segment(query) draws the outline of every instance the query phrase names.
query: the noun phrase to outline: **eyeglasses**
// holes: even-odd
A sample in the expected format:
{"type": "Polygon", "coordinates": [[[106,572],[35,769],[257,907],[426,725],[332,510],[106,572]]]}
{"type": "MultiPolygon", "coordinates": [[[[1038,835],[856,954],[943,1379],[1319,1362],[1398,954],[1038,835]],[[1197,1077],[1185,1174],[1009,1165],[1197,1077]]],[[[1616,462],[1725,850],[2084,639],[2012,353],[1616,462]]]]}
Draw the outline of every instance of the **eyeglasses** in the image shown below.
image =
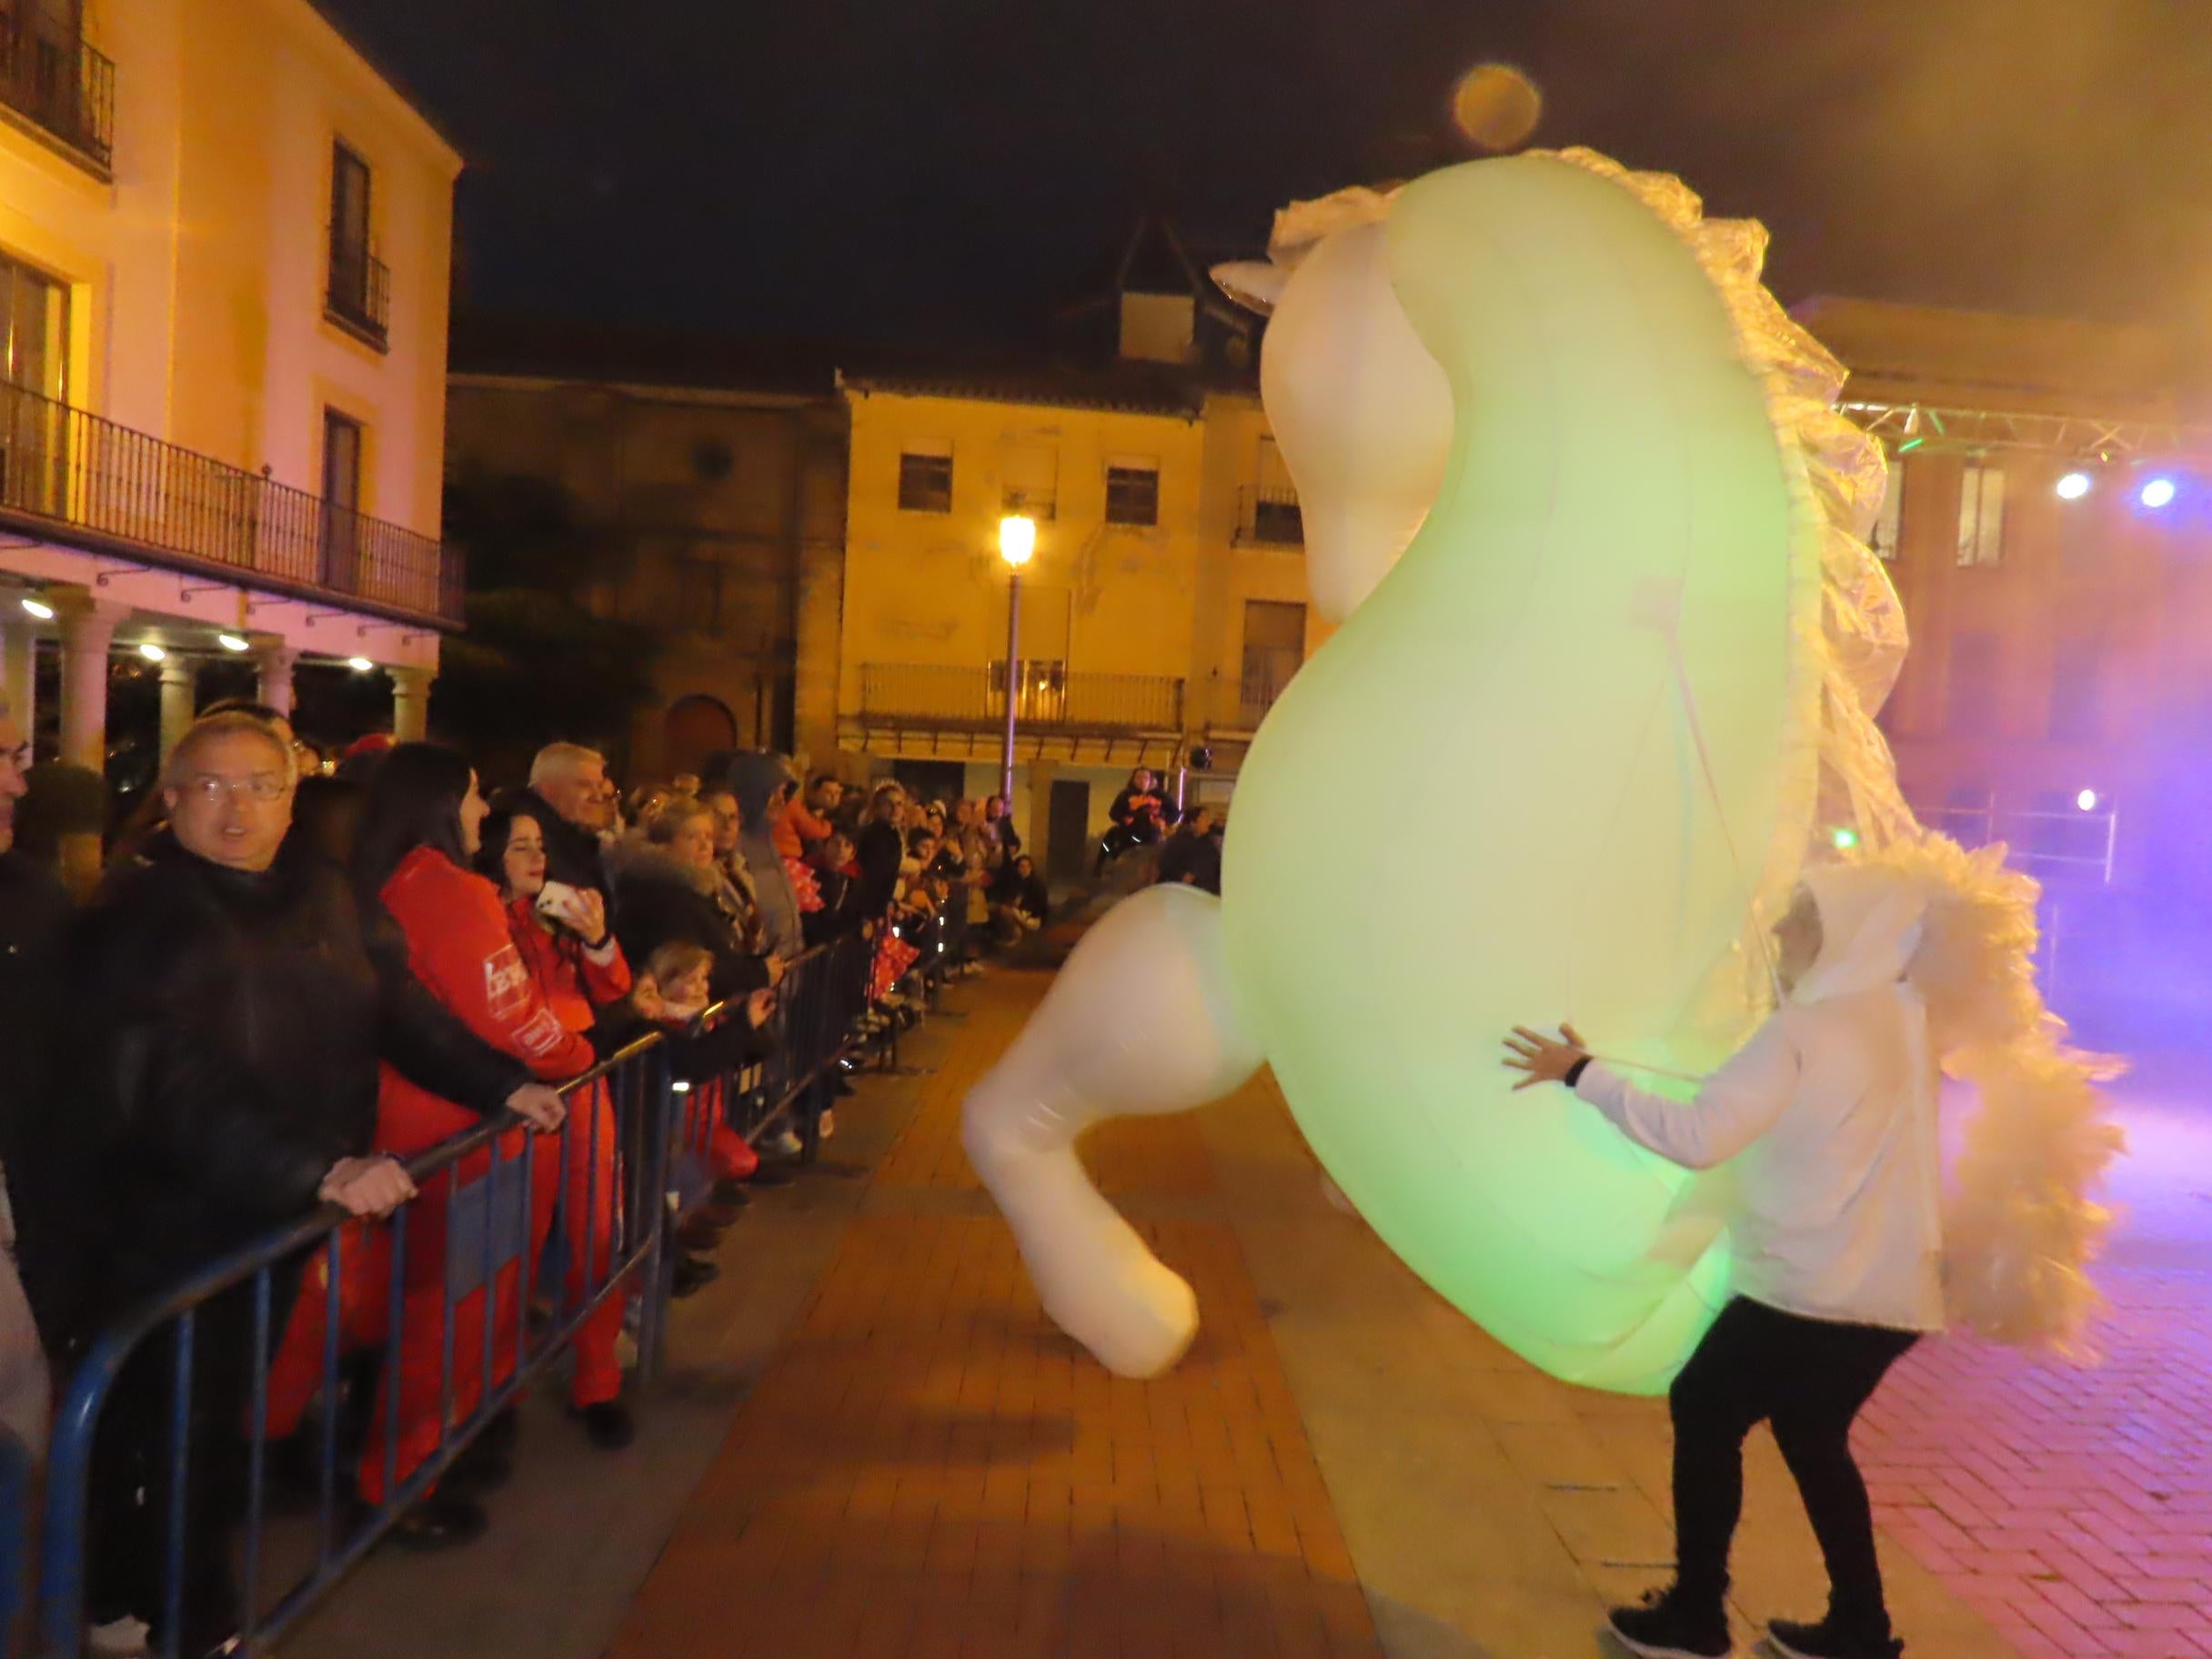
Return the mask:
{"type": "Polygon", "coordinates": [[[259,774],[245,779],[228,779],[209,775],[191,779],[181,786],[180,792],[210,805],[222,801],[226,796],[234,801],[243,798],[265,804],[281,799],[292,790],[292,780],[269,774],[259,774]]]}

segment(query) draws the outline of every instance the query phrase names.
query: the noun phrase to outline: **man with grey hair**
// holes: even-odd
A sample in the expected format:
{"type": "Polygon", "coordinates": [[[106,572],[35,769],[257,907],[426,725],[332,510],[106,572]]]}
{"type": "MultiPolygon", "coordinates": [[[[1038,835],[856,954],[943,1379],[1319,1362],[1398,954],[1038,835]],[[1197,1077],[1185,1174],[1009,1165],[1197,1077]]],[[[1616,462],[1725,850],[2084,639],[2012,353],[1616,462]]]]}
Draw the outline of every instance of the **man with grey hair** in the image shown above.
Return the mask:
{"type": "Polygon", "coordinates": [[[555,742],[539,750],[533,761],[528,788],[507,798],[514,810],[538,819],[545,842],[548,880],[599,892],[610,921],[614,915],[614,893],[603,862],[605,840],[615,830],[618,795],[602,753],[574,742],[555,742]]]}
{"type": "MultiPolygon", "coordinates": [[[[398,1163],[373,1153],[380,1061],[437,1093],[493,1117],[511,1109],[534,1121],[558,1121],[558,1100],[518,1062],[478,1040],[407,971],[404,945],[387,917],[365,915],[338,871],[286,843],[296,782],[291,751],[265,722],[247,713],[204,718],[179,741],[162,775],[169,825],[74,926],[56,958],[55,1006],[46,1028],[48,1110],[31,1109],[16,1147],[24,1282],[55,1360],[77,1357],[124,1309],[327,1202],[361,1217],[386,1215],[414,1192],[398,1163]]],[[[112,1391],[93,1455],[91,1612],[96,1624],[137,1616],[186,1654],[206,1654],[236,1630],[238,1608],[227,1550],[244,1507],[244,1428],[253,1374],[254,1286],[251,1279],[201,1307],[196,1322],[180,1630],[163,1631],[173,1338],[159,1332],[133,1353],[112,1391]]],[[[274,1271],[269,1306],[292,1307],[302,1262],[274,1271]]]]}

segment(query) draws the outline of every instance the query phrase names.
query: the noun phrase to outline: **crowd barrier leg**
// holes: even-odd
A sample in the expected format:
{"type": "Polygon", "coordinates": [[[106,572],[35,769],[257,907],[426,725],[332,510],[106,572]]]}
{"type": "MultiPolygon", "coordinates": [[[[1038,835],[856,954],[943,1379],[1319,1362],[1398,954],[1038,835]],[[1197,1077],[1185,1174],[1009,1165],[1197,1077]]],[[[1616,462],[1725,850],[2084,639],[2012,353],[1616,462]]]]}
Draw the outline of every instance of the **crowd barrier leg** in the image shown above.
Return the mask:
{"type": "Polygon", "coordinates": [[[669,1194],[671,1151],[679,1133],[679,1097],[670,1086],[673,1080],[665,1046],[655,1051],[644,1076],[640,1115],[659,1125],[659,1132],[649,1136],[643,1192],[650,1203],[644,1219],[649,1231],[641,1270],[644,1300],[640,1315],[638,1374],[641,1384],[649,1384],[659,1374],[662,1364],[668,1307],[672,1289],[672,1256],[667,1246],[670,1219],[669,1194]]]}

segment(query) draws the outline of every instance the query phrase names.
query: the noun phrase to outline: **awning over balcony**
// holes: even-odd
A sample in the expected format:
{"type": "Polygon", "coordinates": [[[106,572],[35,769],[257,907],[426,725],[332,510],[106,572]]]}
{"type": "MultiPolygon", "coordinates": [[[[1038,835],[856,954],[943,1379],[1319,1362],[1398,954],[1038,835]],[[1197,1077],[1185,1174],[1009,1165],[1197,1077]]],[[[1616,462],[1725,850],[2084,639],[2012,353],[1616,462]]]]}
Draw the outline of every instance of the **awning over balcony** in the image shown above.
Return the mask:
{"type": "MultiPolygon", "coordinates": [[[[1061,661],[1019,663],[1016,709],[1017,756],[1077,761],[1167,761],[1183,740],[1184,681],[1168,677],[1070,672],[1061,661]]],[[[999,756],[1005,736],[1008,674],[1002,661],[971,666],[869,663],[860,665],[858,709],[848,709],[840,721],[846,739],[867,749],[916,756],[984,759],[999,756]]]]}
{"type": "Polygon", "coordinates": [[[461,622],[466,574],[459,550],[389,522],[327,505],[319,498],[13,386],[0,384],[0,525],[47,542],[100,552],[293,598],[340,601],[349,609],[450,630],[461,622]]]}

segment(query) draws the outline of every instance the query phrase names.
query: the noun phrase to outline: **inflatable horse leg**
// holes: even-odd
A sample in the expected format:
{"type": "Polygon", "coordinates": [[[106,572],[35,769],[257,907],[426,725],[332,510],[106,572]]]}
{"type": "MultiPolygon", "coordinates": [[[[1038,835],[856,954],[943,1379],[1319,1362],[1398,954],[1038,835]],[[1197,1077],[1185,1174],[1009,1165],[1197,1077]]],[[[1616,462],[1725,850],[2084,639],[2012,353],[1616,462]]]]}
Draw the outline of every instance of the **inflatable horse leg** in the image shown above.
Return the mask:
{"type": "Polygon", "coordinates": [[[1193,888],[1164,885],[1145,890],[1111,910],[1074,950],[1043,1001],[996,1067],[979,1082],[964,1102],[963,1138],[969,1157],[1008,1220],[1047,1314],[1115,1374],[1157,1376],[1179,1360],[1198,1329],[1195,1300],[1188,1284],[1157,1260],[1134,1230],[1099,1193],[1077,1158],[1073,1144],[1083,1129],[1115,1117],[1184,1111],[1232,1091],[1255,1071],[1263,1055],[1233,1006],[1222,941],[1220,900],[1193,888]]]}

